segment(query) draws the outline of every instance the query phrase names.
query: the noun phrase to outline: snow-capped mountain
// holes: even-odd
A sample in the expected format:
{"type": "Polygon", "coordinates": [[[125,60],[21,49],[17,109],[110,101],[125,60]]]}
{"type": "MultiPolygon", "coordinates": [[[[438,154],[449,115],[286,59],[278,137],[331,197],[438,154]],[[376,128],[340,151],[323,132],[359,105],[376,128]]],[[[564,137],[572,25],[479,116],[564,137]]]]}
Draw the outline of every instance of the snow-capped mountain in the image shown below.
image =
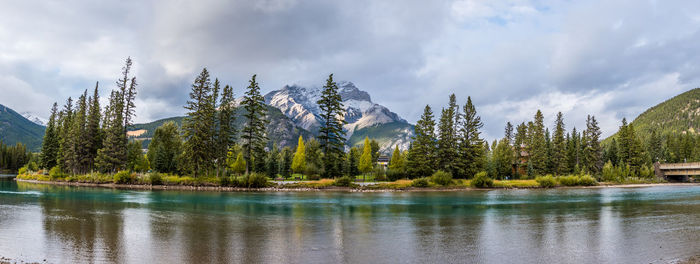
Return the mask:
{"type": "Polygon", "coordinates": [[[36,124],[43,126],[46,126],[48,122],[49,121],[45,118],[40,117],[30,112],[22,112],[21,114],[22,116],[36,124]]]}
{"type": "MultiPolygon", "coordinates": [[[[387,108],[372,101],[368,93],[359,89],[351,82],[342,81],[337,84],[346,111],[345,116],[347,123],[344,127],[346,131],[349,145],[354,145],[362,141],[357,138],[367,136],[378,140],[382,146],[382,150],[385,151],[398,144],[400,149],[407,149],[410,142],[410,138],[413,134],[413,126],[393,112],[387,108]],[[370,129],[373,133],[367,133],[370,129]],[[355,132],[361,132],[357,136],[355,132]]],[[[297,125],[312,132],[317,132],[320,126],[320,109],[317,102],[321,97],[322,87],[318,86],[307,87],[296,85],[288,85],[279,90],[272,91],[264,96],[266,103],[279,109],[297,125]]]]}

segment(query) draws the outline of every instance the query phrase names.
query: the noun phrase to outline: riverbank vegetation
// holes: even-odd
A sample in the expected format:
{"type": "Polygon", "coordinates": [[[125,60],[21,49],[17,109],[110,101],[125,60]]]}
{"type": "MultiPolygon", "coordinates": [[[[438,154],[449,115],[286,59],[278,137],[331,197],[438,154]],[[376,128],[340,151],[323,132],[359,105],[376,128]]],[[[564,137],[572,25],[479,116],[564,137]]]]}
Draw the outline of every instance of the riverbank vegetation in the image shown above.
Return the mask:
{"type": "Polygon", "coordinates": [[[332,74],[328,76],[319,101],[321,124],[317,137],[305,138],[299,135],[296,146],[280,147],[266,136],[267,112],[256,75],[252,76],[240,100],[235,99],[233,86],[223,84],[204,68],[191,85],[189,99],[184,107],[188,111],[181,128],[171,121],[157,127],[146,151],[140,142],[130,141],[126,132],[134,117],[137,81],[131,74],[132,59],[127,59],[106,107],[101,108],[97,83],[91,96],[87,90],[74,101],[70,97],[60,111],[54,102],[46,131],[41,153],[34,165],[27,156],[13,164],[25,164],[19,179],[101,183],[230,186],[253,187],[270,186],[272,180],[301,180],[309,182],[285,185],[290,188],[303,186],[317,188],[332,186],[352,187],[361,182],[384,182],[371,188],[520,188],[566,186],[591,186],[600,183],[657,182],[652,169],[652,161],[695,158],[700,154],[699,140],[691,136],[661,140],[654,136],[646,146],[636,135],[634,128],[623,119],[619,134],[608,145],[601,142],[601,132],[595,116],[588,116],[584,130],[566,130],[563,114],[558,113],[552,130],[545,126],[543,113],[538,110],[532,120],[513,126],[510,122],[506,124],[503,137],[489,144],[481,135],[482,121],[470,96],[461,107],[455,95],[450,95],[447,107],[441,109],[439,117],[435,118],[431,107],[426,105],[416,126],[412,144],[405,151],[394,145],[393,153],[380,162],[379,144],[367,136],[360,146],[346,148],[342,100],[332,74]],[[233,112],[238,110],[243,111],[241,123],[233,112]]]}

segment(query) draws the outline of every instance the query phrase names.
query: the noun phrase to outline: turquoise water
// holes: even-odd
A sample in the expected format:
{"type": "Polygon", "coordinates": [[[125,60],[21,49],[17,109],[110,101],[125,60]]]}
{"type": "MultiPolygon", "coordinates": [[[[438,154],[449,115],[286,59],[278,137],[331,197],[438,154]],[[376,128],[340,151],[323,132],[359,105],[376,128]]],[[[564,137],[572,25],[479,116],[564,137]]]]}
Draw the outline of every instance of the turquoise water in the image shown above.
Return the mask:
{"type": "Polygon", "coordinates": [[[58,262],[197,263],[219,262],[228,263],[592,263],[663,263],[700,254],[700,186],[672,186],[637,188],[471,191],[467,192],[357,193],[335,192],[225,193],[177,191],[134,191],[18,183],[5,179],[0,184],[0,256],[17,260],[58,262]]]}

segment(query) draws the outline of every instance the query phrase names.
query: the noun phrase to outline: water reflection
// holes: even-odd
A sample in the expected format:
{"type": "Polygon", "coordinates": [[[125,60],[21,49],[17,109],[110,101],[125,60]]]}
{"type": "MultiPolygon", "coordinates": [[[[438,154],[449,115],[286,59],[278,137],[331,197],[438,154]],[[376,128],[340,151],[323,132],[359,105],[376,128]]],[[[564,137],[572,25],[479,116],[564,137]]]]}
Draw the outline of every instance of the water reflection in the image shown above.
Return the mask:
{"type": "Polygon", "coordinates": [[[176,191],[130,191],[43,185],[0,181],[0,235],[16,243],[0,243],[0,256],[32,261],[47,259],[53,262],[168,263],[259,263],[264,262],[287,263],[450,263],[459,262],[524,263],[625,263],[652,262],[700,254],[695,246],[700,240],[700,187],[659,187],[638,189],[532,190],[438,193],[207,193],[176,191]]]}

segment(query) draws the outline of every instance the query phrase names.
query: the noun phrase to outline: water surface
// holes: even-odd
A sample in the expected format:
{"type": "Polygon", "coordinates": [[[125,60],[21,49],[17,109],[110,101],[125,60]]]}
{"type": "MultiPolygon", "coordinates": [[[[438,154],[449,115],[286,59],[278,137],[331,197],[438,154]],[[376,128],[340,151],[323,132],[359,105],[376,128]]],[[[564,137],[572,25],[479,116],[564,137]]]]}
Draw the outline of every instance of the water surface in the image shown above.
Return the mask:
{"type": "Polygon", "coordinates": [[[457,192],[365,193],[327,192],[231,193],[176,191],[135,191],[20,183],[5,179],[0,181],[0,256],[17,260],[58,262],[199,263],[215,262],[238,263],[607,263],[663,263],[700,254],[700,186],[666,186],[639,188],[529,190],[504,190],[457,192]]]}

